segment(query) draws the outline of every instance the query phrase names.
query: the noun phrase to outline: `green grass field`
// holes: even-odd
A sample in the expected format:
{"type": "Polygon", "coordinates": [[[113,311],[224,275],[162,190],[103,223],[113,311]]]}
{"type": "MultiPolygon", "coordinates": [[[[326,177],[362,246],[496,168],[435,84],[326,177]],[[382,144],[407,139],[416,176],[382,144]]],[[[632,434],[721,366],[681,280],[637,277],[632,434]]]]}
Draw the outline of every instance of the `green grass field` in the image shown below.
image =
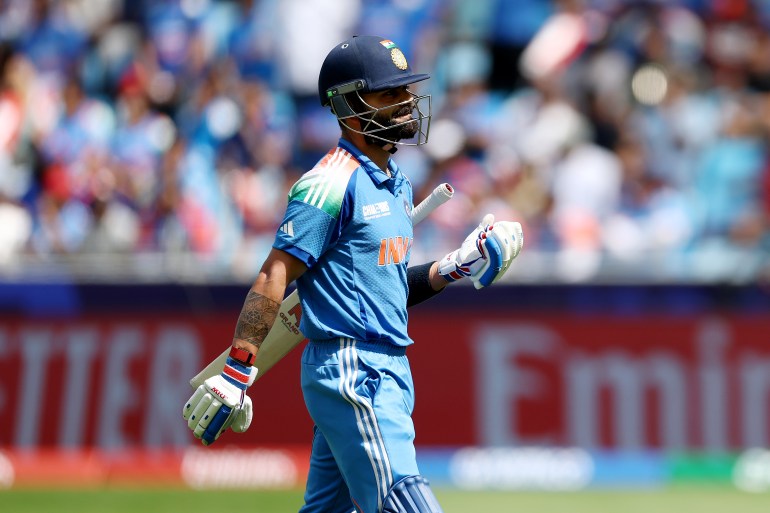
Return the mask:
{"type": "MultiPolygon", "coordinates": [[[[442,489],[435,490],[445,513],[702,513],[767,513],[770,509],[770,494],[747,494],[728,487],[705,487],[676,487],[663,490],[609,491],[591,491],[572,493],[500,492],[470,492],[442,489]]],[[[5,513],[206,513],[248,512],[261,513],[295,513],[301,505],[302,491],[218,491],[152,490],[143,488],[134,489],[77,491],[55,490],[13,490],[0,492],[0,512],[5,513]]]]}

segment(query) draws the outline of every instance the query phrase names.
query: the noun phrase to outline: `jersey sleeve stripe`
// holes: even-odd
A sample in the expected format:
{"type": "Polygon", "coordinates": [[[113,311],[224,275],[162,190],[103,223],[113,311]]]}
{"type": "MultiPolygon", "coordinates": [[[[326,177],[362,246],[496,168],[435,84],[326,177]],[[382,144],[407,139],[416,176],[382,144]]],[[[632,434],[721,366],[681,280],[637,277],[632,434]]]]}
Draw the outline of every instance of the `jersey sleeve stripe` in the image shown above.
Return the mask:
{"type": "Polygon", "coordinates": [[[308,203],[314,206],[316,203],[323,189],[330,180],[332,176],[333,171],[337,169],[340,163],[345,157],[344,152],[345,151],[338,147],[332,156],[326,163],[322,163],[323,166],[320,170],[320,178],[316,183],[317,187],[315,188],[314,193],[311,198],[304,200],[308,203]]]}
{"type": "Polygon", "coordinates": [[[323,175],[318,174],[314,176],[303,179],[298,182],[298,187],[307,187],[307,192],[302,201],[307,202],[309,198],[312,194],[316,186],[319,182],[323,180],[323,175]]]}
{"type": "Polygon", "coordinates": [[[326,173],[321,172],[329,166],[333,166],[340,157],[340,152],[345,151],[338,147],[333,153],[330,152],[319,164],[316,168],[316,173],[312,185],[309,189],[303,201],[307,203],[312,203],[311,197],[319,184],[323,182],[327,179],[326,173]]]}
{"type": "Polygon", "coordinates": [[[288,202],[299,201],[324,211],[335,218],[339,215],[347,183],[354,172],[360,165],[357,159],[349,152],[340,146],[331,151],[320,161],[316,167],[301,177],[294,185],[289,193],[288,202]]]}
{"type": "Polygon", "coordinates": [[[330,181],[323,194],[319,200],[318,204],[318,208],[322,208],[329,193],[333,186],[345,179],[349,176],[343,172],[348,161],[350,160],[348,156],[333,172],[330,177],[330,181]]]}
{"type": "Polygon", "coordinates": [[[311,200],[310,204],[319,208],[322,208],[323,202],[328,195],[328,193],[331,188],[336,182],[339,176],[339,171],[344,168],[345,164],[349,161],[350,156],[346,151],[341,150],[339,158],[332,165],[330,160],[329,168],[325,172],[325,180],[322,185],[322,186],[317,189],[316,193],[311,200]]]}

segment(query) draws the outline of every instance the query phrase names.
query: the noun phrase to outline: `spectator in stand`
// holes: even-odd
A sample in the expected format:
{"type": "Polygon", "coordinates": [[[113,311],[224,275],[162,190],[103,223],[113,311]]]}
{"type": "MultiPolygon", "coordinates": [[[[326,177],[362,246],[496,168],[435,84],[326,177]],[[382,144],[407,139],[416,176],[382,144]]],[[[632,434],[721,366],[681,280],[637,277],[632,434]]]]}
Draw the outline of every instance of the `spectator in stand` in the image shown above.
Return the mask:
{"type": "MultiPolygon", "coordinates": [[[[0,5],[0,193],[7,218],[32,220],[32,230],[14,230],[25,242],[9,244],[8,262],[28,251],[44,258],[88,252],[180,252],[206,263],[213,272],[252,272],[274,231],[276,206],[299,170],[312,166],[337,131],[315,99],[316,54],[339,40],[384,24],[397,33],[420,67],[434,71],[432,135],[424,150],[402,149],[418,199],[440,180],[453,181],[457,197],[418,228],[423,244],[441,246],[454,218],[442,212],[490,210],[501,216],[525,219],[529,255],[550,267],[539,277],[555,277],[559,260],[546,258],[583,248],[591,255],[577,268],[578,259],[564,258],[561,270],[568,279],[589,280],[619,264],[626,275],[644,276],[651,258],[669,279],[702,277],[747,279],[761,270],[770,232],[768,198],[760,193],[770,171],[770,3],[759,0],[644,2],[590,0],[443,2],[435,0],[364,2],[357,0],[234,0],[230,2],[75,0],[64,2],[11,0],[0,5]],[[730,267],[747,271],[741,278],[730,267]]],[[[519,266],[528,270],[526,254],[519,266]]]]}
{"type": "Polygon", "coordinates": [[[81,29],[74,17],[75,12],[63,3],[46,0],[32,0],[27,3],[23,18],[24,30],[20,31],[15,42],[17,47],[34,65],[40,74],[51,74],[61,78],[71,73],[78,59],[85,49],[87,42],[87,36],[81,29]]]}
{"type": "Polygon", "coordinates": [[[23,129],[25,121],[26,96],[24,87],[29,83],[30,68],[25,58],[17,53],[11,46],[3,44],[0,48],[0,193],[8,198],[20,200],[25,196],[32,186],[32,163],[28,155],[23,155],[23,129]]]}

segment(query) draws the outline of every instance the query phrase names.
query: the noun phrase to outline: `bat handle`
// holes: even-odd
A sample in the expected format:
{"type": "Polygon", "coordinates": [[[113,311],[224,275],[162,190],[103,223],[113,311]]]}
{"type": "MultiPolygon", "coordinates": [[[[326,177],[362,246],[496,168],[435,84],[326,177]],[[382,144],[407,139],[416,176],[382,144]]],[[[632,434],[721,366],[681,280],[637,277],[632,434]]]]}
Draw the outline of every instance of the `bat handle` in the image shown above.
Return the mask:
{"type": "Polygon", "coordinates": [[[432,193],[415,207],[414,208],[412,214],[412,219],[413,225],[419,224],[422,221],[434,210],[439,206],[451,199],[455,191],[449,183],[442,183],[434,189],[432,193]]]}

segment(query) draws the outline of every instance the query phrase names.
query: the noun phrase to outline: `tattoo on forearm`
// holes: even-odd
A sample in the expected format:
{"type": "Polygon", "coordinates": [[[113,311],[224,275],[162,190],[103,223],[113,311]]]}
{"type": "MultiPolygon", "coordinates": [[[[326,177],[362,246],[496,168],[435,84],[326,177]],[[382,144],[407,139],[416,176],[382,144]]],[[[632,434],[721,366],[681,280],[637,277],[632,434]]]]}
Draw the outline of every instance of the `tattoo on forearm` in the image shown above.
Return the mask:
{"type": "Polygon", "coordinates": [[[239,316],[234,337],[243,340],[252,344],[259,348],[267,335],[276,317],[281,304],[251,290],[245,300],[244,305],[239,316]]]}

